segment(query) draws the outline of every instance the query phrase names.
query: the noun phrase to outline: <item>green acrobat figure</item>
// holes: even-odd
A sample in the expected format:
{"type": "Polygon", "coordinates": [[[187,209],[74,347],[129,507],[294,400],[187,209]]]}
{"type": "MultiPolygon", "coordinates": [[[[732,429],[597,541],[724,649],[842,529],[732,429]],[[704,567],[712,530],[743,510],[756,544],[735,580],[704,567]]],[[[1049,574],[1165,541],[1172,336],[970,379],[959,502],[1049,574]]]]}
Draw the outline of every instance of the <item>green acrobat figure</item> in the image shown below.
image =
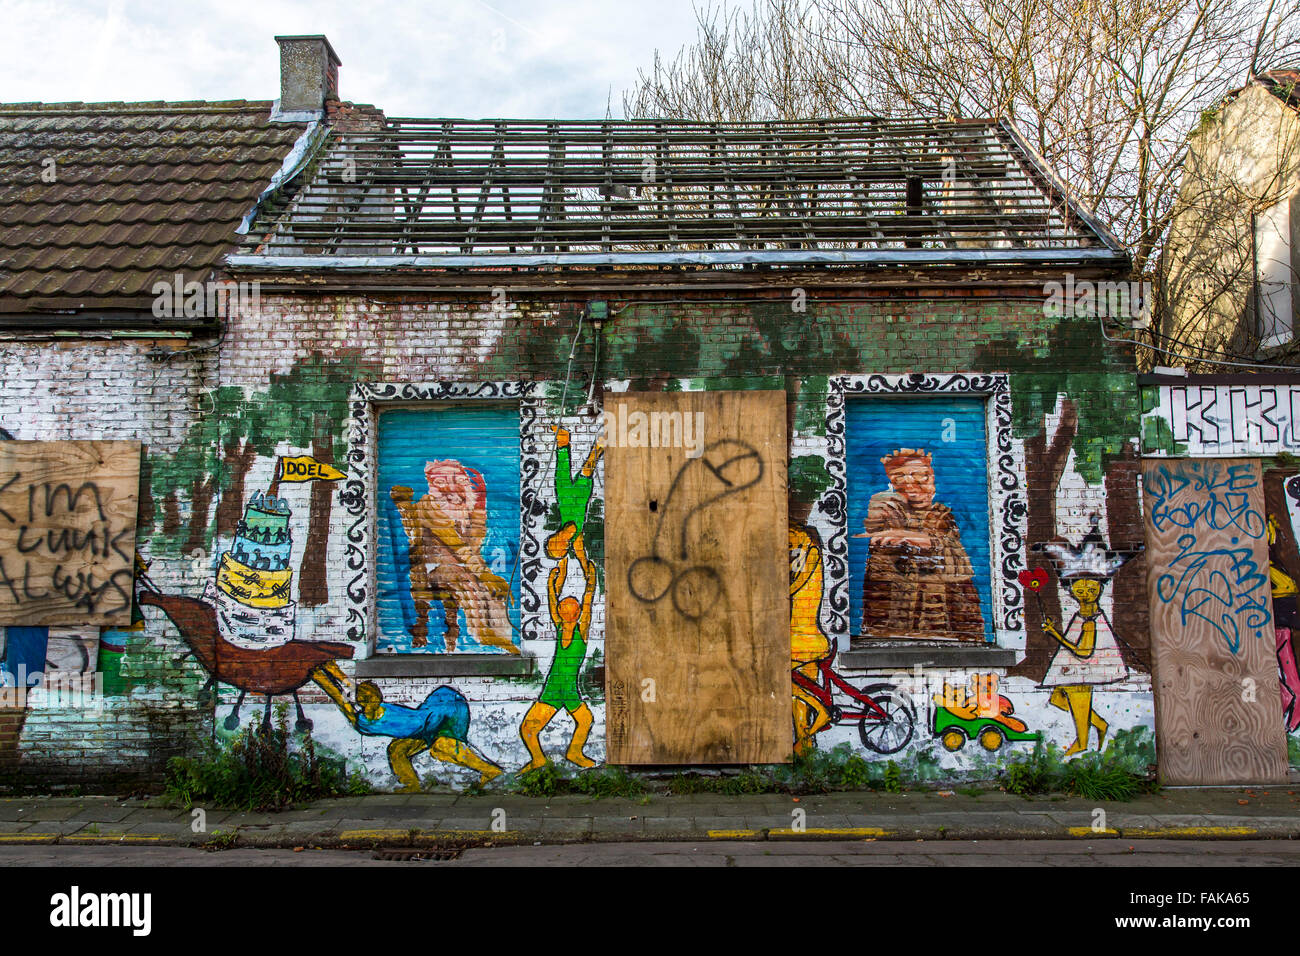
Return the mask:
{"type": "Polygon", "coordinates": [[[594,468],[604,449],[599,440],[593,447],[576,478],[571,475],[570,434],[562,427],[556,430],[557,452],[555,483],[562,526],[546,542],[546,553],[558,562],[548,575],[548,607],[557,631],[555,654],[541,693],[524,716],[520,732],[531,759],[520,771],[525,772],[545,766],[546,758],[541,749],[540,734],[562,706],[576,723],[565,758],[579,767],[588,768],[596,764],[582,752],[594,720],[591,710],[583,700],[577,686],[578,676],[585,657],[595,586],[594,570],[586,554],[583,537],[586,514],[594,489],[594,468]],[[576,559],[584,575],[584,588],[582,602],[571,596],[560,597],[566,581],[570,554],[576,559]]]}

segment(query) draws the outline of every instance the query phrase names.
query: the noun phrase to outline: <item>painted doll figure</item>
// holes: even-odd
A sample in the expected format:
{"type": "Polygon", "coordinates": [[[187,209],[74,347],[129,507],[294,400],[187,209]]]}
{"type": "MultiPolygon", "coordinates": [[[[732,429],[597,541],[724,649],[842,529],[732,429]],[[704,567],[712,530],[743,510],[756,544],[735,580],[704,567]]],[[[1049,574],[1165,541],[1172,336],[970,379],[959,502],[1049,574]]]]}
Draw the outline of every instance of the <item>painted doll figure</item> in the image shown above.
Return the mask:
{"type": "MultiPolygon", "coordinates": [[[[820,677],[818,662],[831,654],[830,642],[819,621],[823,589],[823,561],[814,530],[792,524],[789,528],[791,625],[791,668],[816,683],[820,677]]],[[[805,754],[811,749],[814,736],[830,722],[830,716],[825,706],[812,694],[795,683],[793,691],[794,749],[796,754],[805,754]]]]}
{"type": "Polygon", "coordinates": [[[354,702],[345,697],[346,678],[336,664],[331,662],[314,672],[313,678],[331,698],[360,733],[369,736],[384,736],[393,738],[387,749],[390,768],[401,784],[403,792],[421,792],[420,780],[412,765],[412,758],[427,750],[436,759],[472,769],[480,773],[479,784],[486,784],[503,772],[500,767],[483,756],[468,742],[469,706],[464,696],[452,687],[442,685],[431,692],[419,706],[413,707],[387,702],[377,684],[367,680],[357,686],[354,702]]]}
{"type": "Polygon", "coordinates": [[[1075,728],[1075,741],[1064,751],[1068,757],[1088,749],[1092,729],[1097,731],[1097,749],[1101,751],[1109,725],[1094,709],[1094,687],[1120,682],[1127,678],[1128,670],[1109,620],[1099,604],[1105,584],[1119,568],[1137,552],[1121,553],[1106,550],[1094,518],[1094,526],[1078,548],[1054,541],[1041,545],[1048,554],[1061,582],[1079,606],[1063,631],[1044,614],[1042,629],[1059,644],[1040,686],[1053,688],[1048,703],[1070,714],[1075,728]]]}
{"type": "Polygon", "coordinates": [[[958,525],[951,509],[934,501],[936,486],[931,456],[922,449],[902,448],[881,459],[892,489],[872,495],[862,533],[854,536],[870,538],[870,551],[863,581],[863,635],[876,638],[916,638],[978,640],[984,639],[984,625],[972,565],[961,541],[958,525]]]}
{"type": "MultiPolygon", "coordinates": [[[[426,643],[428,610],[435,599],[464,612],[468,630],[479,643],[518,655],[520,649],[512,642],[507,603],[511,595],[510,582],[491,571],[481,555],[486,538],[486,487],[481,475],[453,460],[427,462],[425,473],[429,492],[416,502],[411,489],[396,485],[390,491],[410,543],[410,586],[417,613],[417,623],[412,629],[413,645],[422,646],[426,643]]],[[[447,628],[447,652],[455,651],[456,632],[447,628]]]]}

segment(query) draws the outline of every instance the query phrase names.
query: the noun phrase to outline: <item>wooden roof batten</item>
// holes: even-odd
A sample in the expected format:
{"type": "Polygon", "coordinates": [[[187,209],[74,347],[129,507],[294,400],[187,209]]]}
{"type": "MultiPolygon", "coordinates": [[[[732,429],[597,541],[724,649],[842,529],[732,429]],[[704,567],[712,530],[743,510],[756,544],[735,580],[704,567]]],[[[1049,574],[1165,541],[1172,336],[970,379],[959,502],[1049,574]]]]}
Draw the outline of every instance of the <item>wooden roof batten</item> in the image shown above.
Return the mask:
{"type": "Polygon", "coordinates": [[[744,123],[705,123],[670,120],[468,120],[390,118],[382,130],[337,134],[329,149],[355,168],[349,183],[318,173],[273,221],[262,223],[227,261],[235,268],[278,270],[513,267],[528,268],[569,264],[696,266],[824,264],[1082,262],[1120,267],[1128,258],[1120,242],[1079,203],[1006,120],[825,119],[744,123]]]}

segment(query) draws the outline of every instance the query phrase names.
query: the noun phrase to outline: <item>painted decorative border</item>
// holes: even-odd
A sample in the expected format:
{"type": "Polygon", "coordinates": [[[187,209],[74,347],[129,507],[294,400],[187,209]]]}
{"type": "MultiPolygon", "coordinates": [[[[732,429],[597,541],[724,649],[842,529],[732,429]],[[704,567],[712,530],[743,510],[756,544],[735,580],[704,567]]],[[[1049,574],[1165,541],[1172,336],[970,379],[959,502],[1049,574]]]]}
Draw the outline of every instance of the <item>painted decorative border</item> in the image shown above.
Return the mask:
{"type": "Polygon", "coordinates": [[[375,593],[375,562],[372,552],[376,495],[371,467],[375,452],[377,406],[446,401],[518,401],[520,416],[520,527],[521,631],[529,634],[522,617],[536,618],[542,604],[536,585],[541,565],[540,525],[546,513],[536,494],[541,464],[534,448],[534,428],[538,415],[537,382],[523,381],[454,382],[441,381],[429,383],[356,382],[350,394],[348,477],[338,496],[351,519],[346,536],[345,563],[352,576],[347,585],[347,637],[355,641],[366,640],[371,655],[375,648],[377,605],[369,597],[375,593]]]}
{"type": "Polygon", "coordinates": [[[829,589],[829,623],[834,634],[849,635],[849,601],[845,401],[850,395],[922,396],[952,394],[987,396],[987,427],[989,470],[990,527],[999,528],[991,543],[991,570],[996,578],[1000,568],[1001,586],[992,588],[994,631],[1020,631],[1023,627],[1023,594],[1017,574],[1025,565],[1025,542],[1027,534],[1027,501],[1024,489],[1023,466],[1014,453],[1009,375],[1002,373],[910,373],[837,376],[830,378],[826,407],[827,467],[833,484],[818,501],[817,508],[828,518],[834,529],[826,548],[825,563],[829,589]]]}

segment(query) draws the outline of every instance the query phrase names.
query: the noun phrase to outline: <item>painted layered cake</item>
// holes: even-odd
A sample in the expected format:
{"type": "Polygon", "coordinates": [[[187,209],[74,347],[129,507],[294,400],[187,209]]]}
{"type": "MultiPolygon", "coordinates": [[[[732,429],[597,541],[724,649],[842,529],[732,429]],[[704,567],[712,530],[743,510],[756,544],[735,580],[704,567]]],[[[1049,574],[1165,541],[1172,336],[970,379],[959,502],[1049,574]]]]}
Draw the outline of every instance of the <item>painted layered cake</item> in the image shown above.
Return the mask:
{"type": "Polygon", "coordinates": [[[230,550],[222,554],[214,583],[208,583],[204,596],[216,606],[218,622],[223,638],[246,649],[262,649],[286,643],[293,639],[296,605],[291,599],[292,571],[289,566],[292,543],[289,525],[291,514],[287,503],[282,499],[256,493],[250,498],[230,550]]]}

